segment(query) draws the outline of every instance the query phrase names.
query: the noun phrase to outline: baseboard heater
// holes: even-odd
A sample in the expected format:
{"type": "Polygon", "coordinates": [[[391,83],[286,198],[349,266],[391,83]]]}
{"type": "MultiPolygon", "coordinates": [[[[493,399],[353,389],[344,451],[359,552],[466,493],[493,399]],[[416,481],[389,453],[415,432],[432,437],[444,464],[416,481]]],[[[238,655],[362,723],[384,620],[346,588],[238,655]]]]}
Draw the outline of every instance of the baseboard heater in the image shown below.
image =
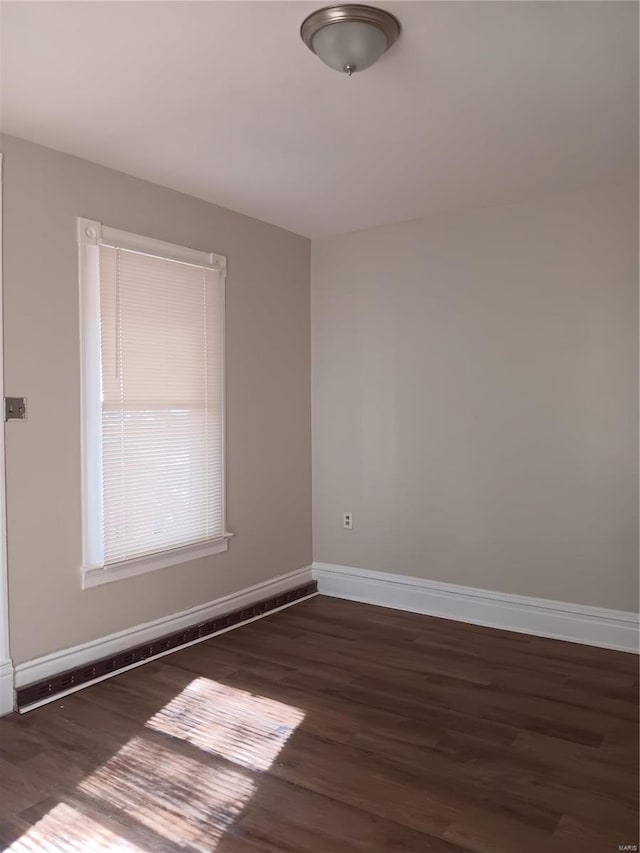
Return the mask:
{"type": "Polygon", "coordinates": [[[131,667],[198,641],[203,640],[317,593],[317,582],[313,581],[242,608],[161,637],[156,640],[139,645],[102,659],[19,688],[16,692],[16,709],[23,712],[53,699],[58,695],[70,693],[90,683],[116,674],[131,667]]]}

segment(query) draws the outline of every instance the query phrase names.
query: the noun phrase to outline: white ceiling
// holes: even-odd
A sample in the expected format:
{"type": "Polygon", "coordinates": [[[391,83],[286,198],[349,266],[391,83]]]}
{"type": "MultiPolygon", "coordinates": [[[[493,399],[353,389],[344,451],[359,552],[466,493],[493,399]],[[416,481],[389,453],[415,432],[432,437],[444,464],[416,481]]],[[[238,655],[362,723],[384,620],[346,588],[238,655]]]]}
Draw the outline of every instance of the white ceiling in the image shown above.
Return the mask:
{"type": "Polygon", "coordinates": [[[638,101],[638,4],[627,2],[386,2],[404,27],[398,43],[374,67],[349,79],[325,67],[302,43],[297,32],[303,17],[324,2],[4,2],[0,7],[2,62],[2,130],[171,187],[313,237],[474,206],[504,203],[633,175],[637,159],[638,101]]]}

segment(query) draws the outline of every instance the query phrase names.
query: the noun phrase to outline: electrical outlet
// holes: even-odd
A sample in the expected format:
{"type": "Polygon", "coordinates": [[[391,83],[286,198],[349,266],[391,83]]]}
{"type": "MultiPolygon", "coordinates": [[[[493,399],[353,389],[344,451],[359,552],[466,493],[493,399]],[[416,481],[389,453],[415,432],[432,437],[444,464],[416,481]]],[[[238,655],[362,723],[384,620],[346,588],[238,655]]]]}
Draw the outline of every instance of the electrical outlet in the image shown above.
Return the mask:
{"type": "Polygon", "coordinates": [[[348,512],[343,514],[343,527],[349,530],[353,529],[353,517],[352,513],[348,512]]]}

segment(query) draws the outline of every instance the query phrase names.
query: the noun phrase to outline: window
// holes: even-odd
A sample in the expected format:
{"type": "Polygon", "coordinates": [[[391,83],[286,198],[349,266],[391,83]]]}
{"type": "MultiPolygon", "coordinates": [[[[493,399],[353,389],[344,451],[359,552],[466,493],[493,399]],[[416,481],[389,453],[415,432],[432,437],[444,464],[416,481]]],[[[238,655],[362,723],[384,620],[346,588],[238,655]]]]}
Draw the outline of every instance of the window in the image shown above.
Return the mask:
{"type": "Polygon", "coordinates": [[[83,572],[86,587],[226,550],[229,536],[225,526],[224,475],[224,306],[225,258],[123,232],[86,219],[78,219],[83,377],[83,572]]]}

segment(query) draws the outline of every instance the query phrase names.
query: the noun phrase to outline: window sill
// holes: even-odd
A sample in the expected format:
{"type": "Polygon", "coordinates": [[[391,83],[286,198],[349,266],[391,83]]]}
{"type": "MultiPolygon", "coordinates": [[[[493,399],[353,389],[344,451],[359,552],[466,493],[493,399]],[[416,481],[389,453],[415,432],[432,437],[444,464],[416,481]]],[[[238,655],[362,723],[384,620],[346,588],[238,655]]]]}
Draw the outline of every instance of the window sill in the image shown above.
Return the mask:
{"type": "Polygon", "coordinates": [[[234,534],[226,533],[220,538],[204,543],[171,550],[131,560],[101,568],[82,568],[82,589],[84,590],[108,583],[125,579],[138,575],[227,551],[229,538],[234,534]]]}

